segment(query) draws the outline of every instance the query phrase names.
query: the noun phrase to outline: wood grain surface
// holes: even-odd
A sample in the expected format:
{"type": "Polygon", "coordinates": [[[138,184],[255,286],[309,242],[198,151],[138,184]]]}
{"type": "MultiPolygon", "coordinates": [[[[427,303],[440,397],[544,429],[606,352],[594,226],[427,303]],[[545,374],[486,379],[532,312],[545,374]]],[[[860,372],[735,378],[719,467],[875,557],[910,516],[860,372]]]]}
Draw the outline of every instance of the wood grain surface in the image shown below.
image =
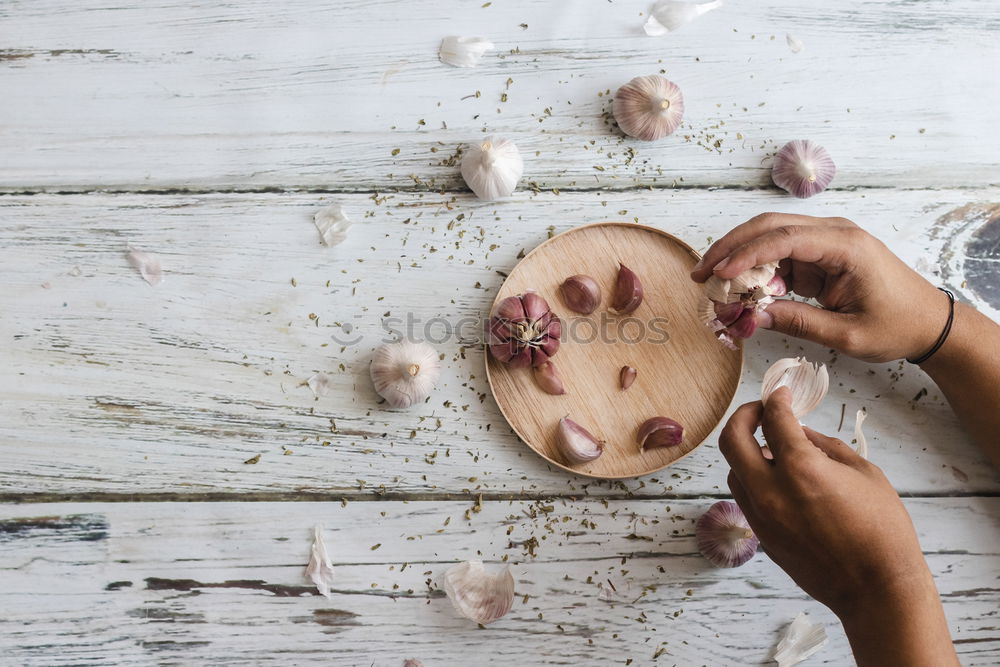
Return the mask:
{"type": "Polygon", "coordinates": [[[518,436],[549,462],[582,475],[613,479],[649,475],[693,452],[715,428],[735,395],[741,373],[742,351],[725,349],[698,317],[703,291],[688,276],[699,256],[688,244],[661,230],[632,223],[599,223],[575,228],[542,243],[517,264],[499,290],[497,300],[534,290],[544,297],[563,322],[562,343],[554,361],[568,393],[552,397],[538,387],[531,371],[510,368],[487,354],[490,388],[501,411],[518,436]],[[558,422],[567,415],[604,443],[602,455],[594,461],[571,465],[559,447],[558,422]],[[584,317],[569,310],[559,295],[559,287],[568,276],[580,273],[593,277],[602,289],[601,306],[592,314],[584,317]],[[645,291],[643,301],[633,313],[618,316],[608,312],[619,268],[623,262],[638,275],[645,291]],[[648,418],[666,416],[683,425],[683,441],[676,447],[639,450],[638,429],[648,418]],[[628,364],[639,371],[633,387],[623,392],[619,380],[620,369],[628,364]]]}

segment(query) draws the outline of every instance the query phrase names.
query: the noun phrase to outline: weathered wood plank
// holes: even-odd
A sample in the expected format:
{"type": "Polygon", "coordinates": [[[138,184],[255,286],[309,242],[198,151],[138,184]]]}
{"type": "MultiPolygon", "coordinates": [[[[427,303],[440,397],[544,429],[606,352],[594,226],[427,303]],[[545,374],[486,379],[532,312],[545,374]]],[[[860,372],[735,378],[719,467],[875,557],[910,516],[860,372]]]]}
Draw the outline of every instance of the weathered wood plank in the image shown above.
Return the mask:
{"type": "MultiPolygon", "coordinates": [[[[145,503],[0,506],[0,649],[7,660],[26,665],[62,663],[134,664],[138,662],[290,664],[323,660],[324,664],[398,666],[404,657],[418,657],[428,665],[505,665],[624,664],[627,657],[642,665],[764,664],[780,628],[803,609],[826,624],[831,643],[809,664],[849,664],[850,651],[837,621],[824,607],[808,599],[764,554],[737,570],[714,570],[696,552],[691,525],[711,501],[589,501],[565,503],[487,502],[467,520],[467,502],[294,503],[145,503]],[[469,558],[511,562],[518,596],[510,615],[484,630],[456,616],[440,589],[440,577],[453,561],[469,558]],[[332,600],[318,596],[302,576],[314,524],[323,523],[337,578],[332,600]],[[598,585],[610,580],[620,594],[614,604],[598,600],[598,585]],[[536,538],[533,558],[524,542],[536,538]]],[[[943,598],[957,648],[964,665],[991,665],[1000,660],[997,575],[1000,498],[962,498],[907,501],[943,598]]]]}
{"type": "MultiPolygon", "coordinates": [[[[504,203],[483,205],[462,196],[416,195],[341,198],[358,223],[344,245],[322,248],[309,216],[327,197],[309,194],[172,196],[0,196],[0,336],[0,491],[10,498],[33,494],[204,494],[251,493],[275,499],[413,493],[476,495],[621,494],[689,495],[724,493],[726,468],[710,435],[709,444],[662,475],[621,485],[594,484],[549,468],[511,434],[487,394],[482,352],[473,346],[477,322],[521,250],[532,248],[553,230],[605,219],[634,219],[666,229],[700,248],[740,221],[767,209],[853,217],[934,281],[947,268],[947,284],[997,317],[961,280],[962,230],[982,221],[981,209],[967,202],[1000,202],[1000,190],[829,193],[804,203],[760,192],[722,191],[518,196],[504,203]],[[429,321],[447,368],[431,401],[408,412],[379,407],[368,379],[368,360],[388,318],[414,315],[417,336],[429,321]],[[167,277],[156,289],[146,285],[124,260],[126,241],[160,254],[167,277]],[[318,401],[302,383],[317,370],[332,374],[333,391],[318,401]],[[342,350],[337,340],[359,339],[342,350]],[[441,337],[451,327],[462,335],[441,337]],[[243,464],[260,453],[259,464],[243,464]]],[[[822,410],[809,416],[811,426],[836,433],[842,410],[866,406],[874,458],[902,492],[917,494],[997,492],[996,474],[957,430],[954,417],[933,385],[917,369],[899,364],[871,366],[832,356],[828,351],[765,332],[751,342],[738,403],[755,399],[763,372],[775,358],[802,353],[831,364],[834,387],[822,410]]]]}
{"type": "Polygon", "coordinates": [[[514,137],[527,157],[526,179],[546,188],[623,188],[653,184],[767,186],[766,155],[788,139],[810,137],[828,146],[841,169],[834,186],[959,186],[995,184],[1000,162],[991,142],[1000,95],[994,76],[1000,61],[1000,5],[989,0],[934,0],[918,3],[875,3],[862,0],[732,3],[663,39],[647,38],[640,30],[648,3],[559,2],[555,3],[461,2],[417,3],[400,0],[324,3],[306,0],[225,4],[65,2],[8,3],[0,12],[0,87],[4,92],[0,139],[0,186],[8,190],[46,189],[269,188],[375,189],[462,186],[445,157],[486,130],[514,137]],[[679,136],[651,145],[624,143],[606,124],[606,92],[634,76],[663,69],[684,88],[688,121],[679,136]],[[437,45],[446,34],[484,34],[498,45],[476,70],[459,70],[438,63],[437,45]],[[805,51],[793,55],[784,42],[789,31],[805,42],[805,51]]]}

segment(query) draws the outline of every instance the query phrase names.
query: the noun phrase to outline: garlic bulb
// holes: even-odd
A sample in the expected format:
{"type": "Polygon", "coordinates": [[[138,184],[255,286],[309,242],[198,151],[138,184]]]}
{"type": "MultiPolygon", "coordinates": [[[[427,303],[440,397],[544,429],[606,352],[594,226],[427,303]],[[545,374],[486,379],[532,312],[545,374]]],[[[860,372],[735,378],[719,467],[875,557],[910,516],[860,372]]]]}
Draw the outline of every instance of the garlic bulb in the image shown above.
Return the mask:
{"type": "Polygon", "coordinates": [[[561,321],[550,309],[548,303],[535,292],[529,290],[523,294],[505,298],[498,303],[489,321],[488,347],[494,358],[515,368],[540,367],[558,352],[562,328],[561,321]]]}
{"type": "Polygon", "coordinates": [[[773,297],[787,295],[787,287],[782,277],[776,275],[779,262],[772,262],[749,269],[731,280],[720,279],[714,273],[704,283],[705,297],[701,307],[701,317],[705,324],[710,327],[721,342],[732,349],[736,349],[735,339],[749,338],[757,328],[758,314],[774,301],[773,297]]]}
{"type": "Polygon", "coordinates": [[[642,303],[644,292],[642,284],[637,274],[621,263],[617,276],[615,288],[612,297],[612,301],[609,310],[615,314],[629,314],[635,311],[642,303]]]}
{"type": "Polygon", "coordinates": [[[333,568],[322,535],[322,526],[318,525],[314,527],[314,537],[311,552],[311,556],[304,575],[311,579],[316,586],[319,593],[327,598],[331,598],[331,588],[333,581],[333,568]]]}
{"type": "Polygon", "coordinates": [[[794,140],[784,145],[774,157],[772,172],[772,180],[778,186],[799,198],[808,198],[825,190],[835,176],[836,166],[827,151],[822,147],[808,140],[794,140]]]}
{"type": "Polygon", "coordinates": [[[698,520],[695,527],[695,533],[699,552],[716,567],[729,568],[741,566],[753,558],[757,550],[759,542],[749,525],[743,513],[735,502],[727,501],[719,501],[712,505],[698,520]]]}
{"type": "Polygon", "coordinates": [[[600,305],[601,293],[599,285],[592,277],[582,274],[577,274],[566,279],[560,286],[560,293],[566,306],[575,312],[586,315],[592,313],[600,305]]]}
{"type": "Polygon", "coordinates": [[[347,237],[347,233],[352,223],[343,211],[342,206],[336,202],[316,211],[314,215],[314,223],[320,233],[321,241],[324,245],[332,246],[342,243],[347,237]]]}
{"type": "Polygon", "coordinates": [[[551,395],[562,395],[566,394],[563,382],[555,366],[550,360],[533,368],[536,382],[542,390],[551,395]]]}
{"type": "Polygon", "coordinates": [[[143,279],[151,286],[157,286],[162,280],[162,270],[160,261],[157,255],[134,248],[128,244],[126,257],[132,267],[138,271],[143,279]]]}
{"type": "Polygon", "coordinates": [[[440,361],[437,351],[428,343],[403,340],[398,342],[385,344],[377,349],[371,362],[370,373],[376,391],[394,408],[406,408],[427,398],[432,390],[440,374],[440,361]]]}
{"type": "Polygon", "coordinates": [[[485,52],[494,49],[494,44],[483,38],[479,37],[447,36],[442,41],[439,51],[439,57],[442,62],[457,67],[474,67],[478,64],[485,52]]]}
{"type": "Polygon", "coordinates": [[[683,433],[683,428],[679,423],[672,419],[664,417],[654,417],[647,420],[640,425],[637,438],[641,451],[652,449],[677,446],[682,443],[683,433]]]}
{"type": "Polygon", "coordinates": [[[622,131],[627,135],[646,141],[652,141],[673,133],[681,123],[684,111],[684,103],[682,93],[677,85],[660,75],[637,76],[619,88],[615,95],[612,109],[614,117],[622,131]]]}
{"type": "Polygon", "coordinates": [[[511,141],[503,138],[490,136],[468,148],[461,161],[461,174],[466,183],[480,200],[491,201],[510,195],[514,190],[523,173],[523,160],[516,145],[511,141]]]}
{"type": "Polygon", "coordinates": [[[827,393],[829,385],[828,371],[824,364],[810,362],[804,357],[798,358],[786,358],[778,360],[765,372],[762,383],[761,399],[765,404],[772,393],[782,386],[788,386],[792,394],[791,408],[795,417],[799,419],[819,405],[827,393]]]}
{"type": "Polygon", "coordinates": [[[863,409],[859,409],[856,414],[856,418],[854,428],[854,439],[856,443],[856,452],[863,458],[868,459],[868,447],[867,440],[862,429],[863,424],[867,416],[867,412],[863,409]]]}
{"type": "Polygon", "coordinates": [[[450,568],[444,575],[444,590],[457,611],[464,616],[482,625],[486,625],[495,621],[507,614],[512,607],[514,596],[514,580],[507,566],[494,573],[487,572],[481,561],[474,560],[458,564],[450,568]]]}
{"type": "Polygon", "coordinates": [[[650,16],[643,27],[648,36],[660,36],[676,30],[707,12],[715,9],[722,5],[721,0],[714,0],[709,2],[699,3],[682,2],[677,0],[658,0],[650,11],[650,16]]]}
{"type": "Polygon", "coordinates": [[[773,659],[778,663],[778,667],[791,667],[805,660],[814,654],[826,644],[828,638],[822,625],[811,623],[807,614],[803,612],[796,617],[785,631],[775,650],[773,659]]]}
{"type": "Polygon", "coordinates": [[[570,465],[588,462],[596,459],[603,454],[603,442],[599,441],[587,430],[567,417],[562,417],[559,422],[557,438],[557,444],[563,456],[570,465]]]}

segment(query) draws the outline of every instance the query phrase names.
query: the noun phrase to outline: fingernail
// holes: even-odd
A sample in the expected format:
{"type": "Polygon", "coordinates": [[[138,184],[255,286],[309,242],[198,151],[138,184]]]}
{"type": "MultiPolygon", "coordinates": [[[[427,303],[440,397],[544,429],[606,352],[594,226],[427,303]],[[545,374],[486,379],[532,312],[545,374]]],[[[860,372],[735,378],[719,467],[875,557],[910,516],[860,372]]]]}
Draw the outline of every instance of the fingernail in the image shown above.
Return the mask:
{"type": "Polygon", "coordinates": [[[773,325],[773,316],[765,310],[758,312],[757,317],[757,325],[762,328],[770,329],[773,325]]]}
{"type": "Polygon", "coordinates": [[[731,258],[727,257],[720,262],[713,268],[713,272],[717,272],[721,270],[729,263],[730,259],[731,258]]]}
{"type": "Polygon", "coordinates": [[[704,259],[702,258],[697,261],[692,270],[692,271],[696,271],[700,269],[704,264],[704,259]]]}

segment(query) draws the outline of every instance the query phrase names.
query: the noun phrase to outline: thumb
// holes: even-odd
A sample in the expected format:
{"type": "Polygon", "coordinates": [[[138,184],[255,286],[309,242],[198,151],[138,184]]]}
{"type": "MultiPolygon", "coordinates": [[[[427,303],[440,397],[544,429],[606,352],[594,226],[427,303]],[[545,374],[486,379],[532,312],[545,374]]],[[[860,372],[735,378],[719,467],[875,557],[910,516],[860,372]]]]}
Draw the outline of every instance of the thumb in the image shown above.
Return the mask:
{"type": "Polygon", "coordinates": [[[801,302],[789,300],[775,300],[759,316],[759,325],[794,337],[811,341],[846,352],[856,338],[858,326],[854,316],[827,310],[801,302]]]}

